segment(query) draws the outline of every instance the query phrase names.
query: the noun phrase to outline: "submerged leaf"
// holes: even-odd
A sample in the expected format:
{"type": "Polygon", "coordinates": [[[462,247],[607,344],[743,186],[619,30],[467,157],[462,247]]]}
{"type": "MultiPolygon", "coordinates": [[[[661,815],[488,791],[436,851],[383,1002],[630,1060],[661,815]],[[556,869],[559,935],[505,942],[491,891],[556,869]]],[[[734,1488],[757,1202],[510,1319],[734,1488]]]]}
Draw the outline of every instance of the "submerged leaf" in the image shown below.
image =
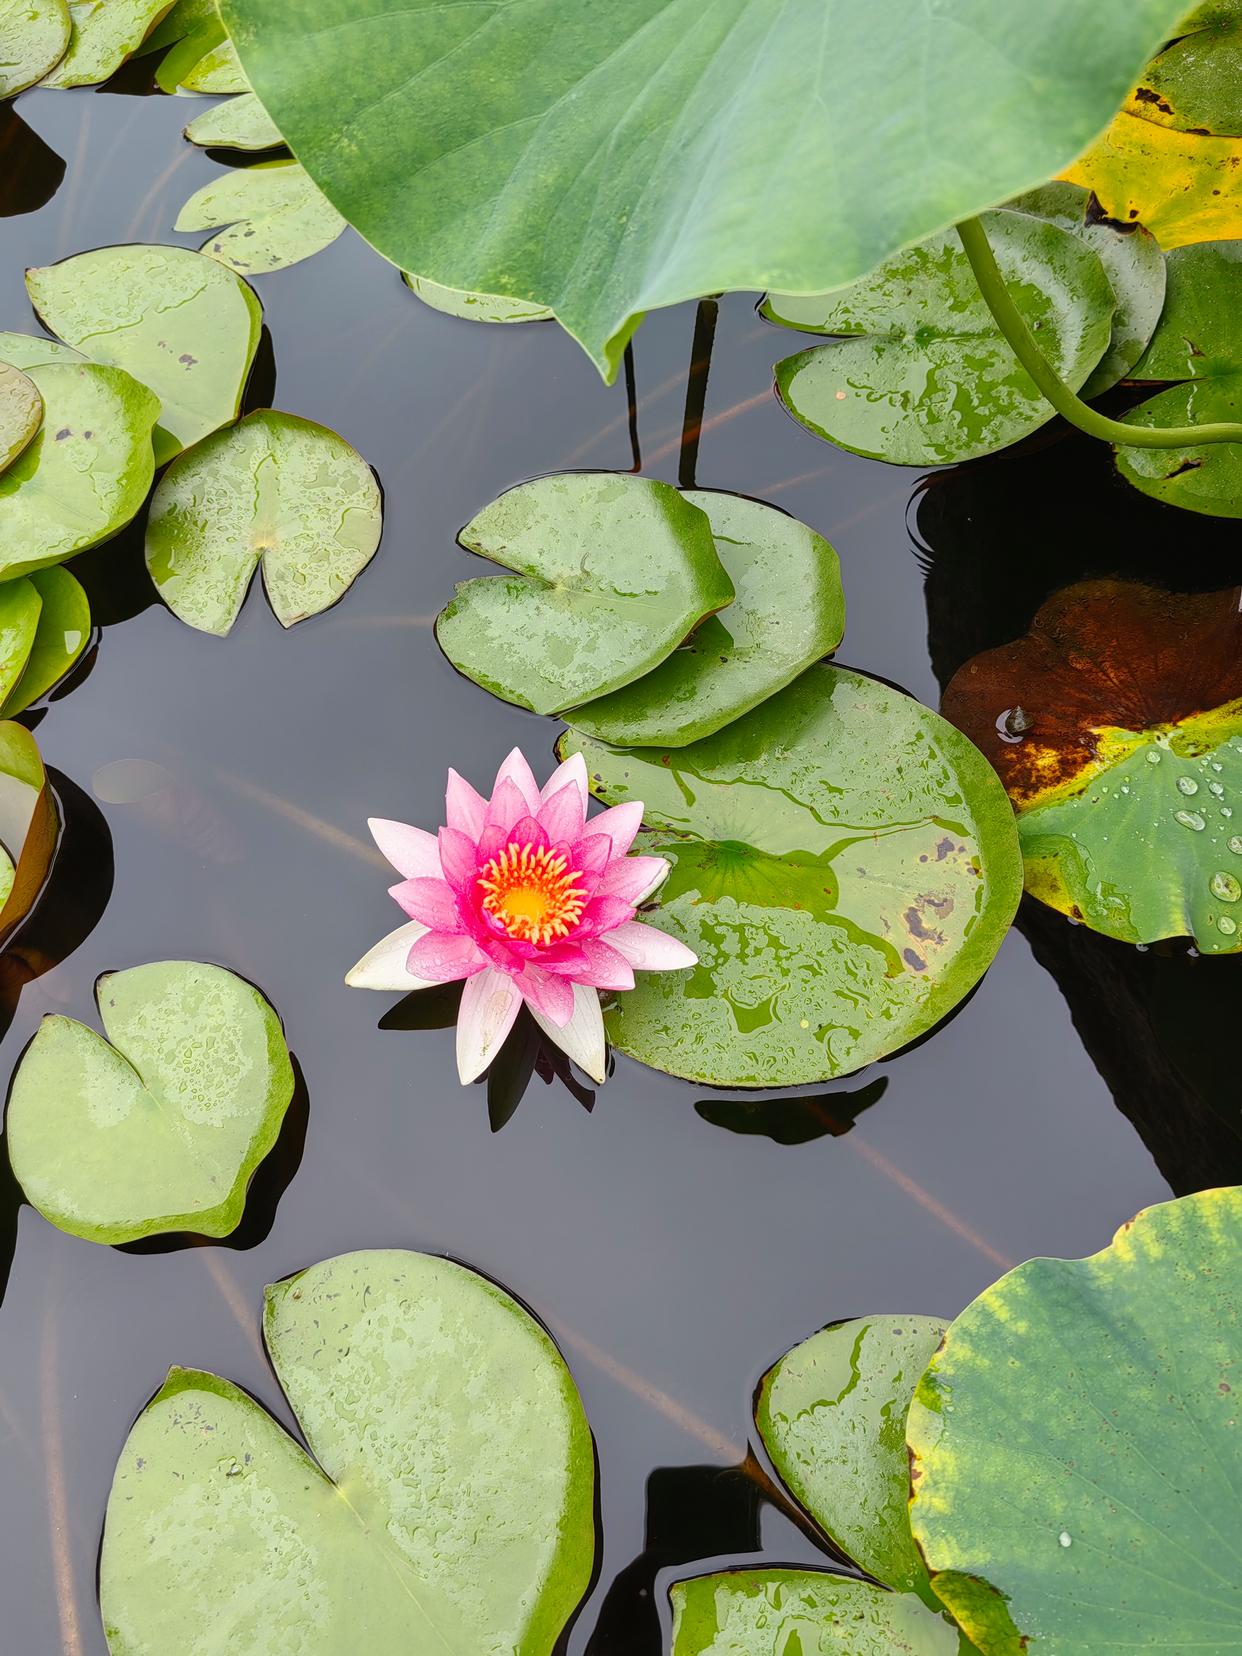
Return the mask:
{"type": "Polygon", "coordinates": [[[64,56],[71,38],[72,24],[66,0],[0,0],[0,100],[11,98],[40,81],[54,69],[64,56]]]}
{"type": "Polygon", "coordinates": [[[283,138],[253,92],[226,99],[196,117],[184,130],[184,136],[191,142],[203,147],[236,149],[246,151],[259,151],[283,145],[283,138]]]}
{"type": "Polygon", "coordinates": [[[675,1582],[670,1590],[674,1613],[672,1656],[866,1656],[958,1656],[958,1631],[909,1594],[895,1594],[870,1583],[822,1571],[778,1568],[763,1570],[737,1570],[675,1582]]]}
{"type": "Polygon", "coordinates": [[[64,88],[98,84],[108,79],[142,44],[147,35],[171,8],[172,0],[67,0],[72,22],[72,33],[68,48],[56,67],[42,82],[45,87],[64,88]]]}
{"type": "Polygon", "coordinates": [[[402,279],[414,294],[432,308],[462,319],[492,323],[519,323],[553,319],[553,313],[547,307],[516,299],[449,288],[408,272],[402,272],[402,279]]]}
{"type": "Polygon", "coordinates": [[[174,227],[181,232],[201,231],[222,224],[230,226],[209,239],[200,251],[243,275],[259,275],[288,267],[330,246],[345,228],[345,222],[295,160],[278,160],[229,171],[196,192],[184,205],[174,227]]]}
{"type": "Polygon", "coordinates": [[[18,368],[0,359],[0,472],[4,471],[25,449],[39,430],[43,417],[43,402],[40,392],[32,380],[18,368]]]}

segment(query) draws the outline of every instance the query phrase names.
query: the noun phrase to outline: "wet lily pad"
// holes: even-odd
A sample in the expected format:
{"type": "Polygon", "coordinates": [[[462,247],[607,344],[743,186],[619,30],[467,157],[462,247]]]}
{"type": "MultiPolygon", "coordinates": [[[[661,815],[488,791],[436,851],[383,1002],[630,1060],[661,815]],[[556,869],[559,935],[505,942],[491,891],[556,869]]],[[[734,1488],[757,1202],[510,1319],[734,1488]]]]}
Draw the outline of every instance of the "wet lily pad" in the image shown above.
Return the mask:
{"type": "Polygon", "coordinates": [[[147,527],[145,560],[161,596],[177,616],[197,629],[223,636],[231,630],[257,567],[262,564],[265,590],[276,616],[286,628],[335,604],[374,555],[382,532],[382,503],[378,485],[368,465],[342,437],[313,422],[271,410],[260,410],[200,443],[177,459],[156,488],[147,527]]]}
{"type": "Polygon", "coordinates": [[[13,1079],[5,1127],[14,1173],[31,1203],[58,1228],[91,1241],[116,1244],[163,1232],[190,1231],[209,1236],[227,1236],[241,1221],[249,1179],[274,1144],[294,1090],[293,1070],[278,1017],[260,992],[220,966],[172,960],[104,975],[95,988],[106,1040],[84,1024],[60,1015],[45,1016],[13,1079]]]}
{"type": "Polygon", "coordinates": [[[122,370],[93,363],[57,360],[49,365],[27,368],[43,400],[46,416],[38,434],[0,479],[0,579],[7,580],[64,560],[109,538],[131,521],[146,500],[154,472],[152,433],[161,406],[150,390],[122,370]]]}
{"type": "Polygon", "coordinates": [[[79,352],[63,344],[45,337],[0,331],[0,361],[27,371],[32,368],[73,362],[80,363],[89,360],[79,352]]]}
{"type": "Polygon", "coordinates": [[[763,502],[717,491],[688,491],[684,497],[707,514],[721,561],[736,590],[736,598],[724,613],[709,618],[661,664],[638,681],[573,711],[572,723],[586,735],[611,743],[636,746],[681,746],[715,732],[791,682],[808,666],[837,649],[844,631],[845,609],[837,555],[827,541],[796,519],[763,502]]]}
{"type": "Polygon", "coordinates": [[[11,587],[28,586],[36,596],[38,607],[35,627],[23,668],[9,689],[9,677],[0,671],[0,689],[4,694],[0,715],[7,719],[29,707],[62,679],[81,656],[91,636],[91,617],[88,596],[76,578],[62,567],[50,567],[0,587],[0,599],[11,587]]]}
{"type": "Polygon", "coordinates": [[[310,1454],[242,1390],[212,1375],[177,1368],[137,1421],[121,1454],[108,1505],[100,1567],[100,1597],[105,1630],[114,1656],[163,1656],[190,1649],[204,1630],[238,1651],[366,1652],[366,1656],[478,1656],[482,1652],[549,1656],[590,1581],[594,1550],[594,1461],[590,1430],[571,1374],[546,1332],[497,1285],[450,1261],[396,1250],[347,1253],[266,1289],[265,1344],[310,1454]],[[176,1535],[176,1546],[151,1545],[160,1535],[176,1535]]]}
{"type": "Polygon", "coordinates": [[[1238,1479],[1239,1320],[1242,1316],[1242,1191],[1222,1188],[1152,1207],[1121,1228],[1110,1247],[1084,1260],[1035,1259],[1019,1266],[982,1294],[954,1323],[918,1387],[907,1424],[914,1477],[911,1523],[936,1589],[981,1651],[989,1653],[1043,1652],[1079,1656],[1102,1649],[1190,1651],[1219,1656],[1236,1649],[1242,1625],[1236,1537],[1242,1532],[1242,1491],[1238,1479]]]}
{"type": "Polygon", "coordinates": [[[184,78],[193,72],[206,55],[228,39],[213,0],[179,0],[144,44],[144,50],[161,50],[164,54],[155,73],[156,84],[165,93],[173,95],[181,91],[184,78]]]}
{"type": "Polygon", "coordinates": [[[204,95],[239,95],[251,91],[250,85],[230,39],[225,39],[207,49],[182,75],[179,84],[184,90],[204,95]]]}
{"type": "Polygon", "coordinates": [[[94,250],[27,272],[27,289],[41,319],[53,333],[97,362],[125,369],[157,394],[162,404],[156,450],[159,463],[236,418],[262,328],[262,309],[249,284],[215,260],[179,247],[132,245],[94,250]]]}
{"type": "Polygon", "coordinates": [[[191,142],[203,147],[259,151],[282,145],[284,140],[254,93],[246,93],[219,103],[195,118],[184,130],[184,136],[191,142]]]}
{"type": "Polygon", "coordinates": [[[1132,583],[1099,580],[1065,588],[1040,608],[1026,638],[976,657],[961,668],[946,689],[942,712],[977,743],[1002,777],[1018,816],[1028,892],[1104,934],[1135,944],[1188,935],[1207,953],[1242,950],[1242,626],[1238,588],[1210,594],[1172,594],[1132,583]]]}
{"type": "Polygon", "coordinates": [[[0,472],[4,471],[26,448],[38,431],[43,419],[43,401],[36,385],[19,369],[0,359],[0,472]]]}
{"type": "Polygon", "coordinates": [[[69,45],[72,25],[66,0],[0,0],[0,100],[11,98],[40,81],[62,60],[69,45]]]}
{"type": "Polygon", "coordinates": [[[171,8],[172,0],[67,0],[72,23],[72,35],[66,52],[42,83],[45,87],[66,88],[99,84],[108,79],[141,45],[145,38],[171,8]]]}
{"type": "Polygon", "coordinates": [[[29,913],[41,894],[53,861],[60,830],[59,817],[35,739],[21,724],[0,721],[0,943],[4,942],[29,913]]]}
{"type": "Polygon", "coordinates": [[[958,1656],[958,1631],[911,1595],[892,1593],[862,1581],[811,1569],[732,1570],[678,1582],[670,1590],[674,1613],[672,1656],[791,1656],[804,1652],[824,1656],[958,1656]]]}
{"type": "Polygon", "coordinates": [[[607,1015],[608,1036],[619,1050],[668,1073],[727,1086],[802,1084],[844,1075],[897,1050],[935,1025],[979,981],[1009,927],[1021,888],[1021,859],[1011,810],[999,781],[975,748],[935,714],[896,690],[841,668],[817,665],[741,720],[686,748],[616,750],[568,732],[561,752],[583,751],[594,792],[609,805],[633,798],[645,801],[643,847],[671,860],[672,872],[660,892],[659,925],[694,948],[700,964],[684,972],[643,975],[607,1015]]]}
{"type": "Polygon", "coordinates": [[[345,221],[320,192],[307,173],[295,160],[279,160],[227,171],[191,196],[179,213],[175,227],[179,232],[195,232],[221,225],[229,226],[208,239],[200,251],[243,275],[259,275],[289,267],[331,245],[345,229],[345,221]]]}
{"type": "Polygon", "coordinates": [[[457,669],[495,695],[541,713],[555,713],[630,683],[662,662],[699,623],[734,600],[734,588],[718,556],[708,516],[668,484],[644,478],[606,473],[566,473],[545,477],[510,490],[476,516],[461,532],[461,544],[516,573],[462,582],[435,625],[437,640],[457,669]]]}
{"type": "MultiPolygon", "coordinates": [[[[776,366],[777,391],[790,414],[816,434],[856,453],[908,465],[944,464],[989,454],[1035,431],[1053,416],[1050,406],[1021,367],[992,319],[955,232],[949,231],[896,255],[854,286],[810,299],[771,293],[761,306],[764,316],[786,325],[844,337],[781,361],[776,366]]],[[[1019,308],[1063,378],[1075,388],[1082,386],[1109,346],[1115,299],[1101,259],[1084,241],[1056,224],[1000,210],[983,216],[996,258],[1019,308]]]]}
{"type": "Polygon", "coordinates": [[[516,299],[449,288],[407,272],[402,272],[402,279],[415,295],[432,308],[462,319],[492,323],[520,323],[553,319],[553,312],[546,307],[516,299]]]}

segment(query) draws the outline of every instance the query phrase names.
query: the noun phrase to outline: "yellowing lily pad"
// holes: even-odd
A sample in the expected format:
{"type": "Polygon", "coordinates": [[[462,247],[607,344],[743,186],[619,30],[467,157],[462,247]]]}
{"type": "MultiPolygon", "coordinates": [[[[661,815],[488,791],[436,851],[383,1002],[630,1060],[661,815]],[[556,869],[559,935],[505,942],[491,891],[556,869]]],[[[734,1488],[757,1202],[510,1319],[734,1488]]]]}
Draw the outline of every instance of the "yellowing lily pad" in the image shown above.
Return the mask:
{"type": "Polygon", "coordinates": [[[108,79],[142,44],[145,38],[171,8],[172,0],[67,0],[72,22],[72,34],[67,50],[54,69],[41,83],[46,87],[65,88],[98,84],[108,79]]]}
{"type": "Polygon", "coordinates": [[[1180,132],[1123,110],[1096,144],[1063,174],[1064,179],[1092,191],[1106,216],[1119,222],[1142,222],[1166,250],[1197,242],[1242,237],[1242,138],[1180,132]]]}
{"type": "Polygon", "coordinates": [[[0,359],[0,472],[4,471],[25,449],[38,431],[43,419],[43,401],[37,387],[31,379],[18,368],[0,359]]]}
{"type": "Polygon", "coordinates": [[[291,266],[331,245],[345,229],[345,221],[295,160],[279,160],[230,170],[195,193],[184,205],[174,227],[181,232],[196,232],[220,225],[228,226],[205,242],[200,251],[245,276],[264,274],[291,266]]]}
{"type": "Polygon", "coordinates": [[[402,272],[402,279],[412,292],[432,308],[461,319],[493,323],[520,323],[553,319],[553,313],[548,307],[517,299],[453,289],[408,272],[402,272]]]}
{"type": "Polygon", "coordinates": [[[184,136],[191,142],[203,147],[256,151],[277,147],[283,144],[283,138],[254,93],[245,93],[215,105],[194,119],[184,130],[184,136]]]}
{"type": "Polygon", "coordinates": [[[0,0],[0,100],[11,98],[40,81],[61,61],[69,45],[72,25],[66,0],[0,0]]]}

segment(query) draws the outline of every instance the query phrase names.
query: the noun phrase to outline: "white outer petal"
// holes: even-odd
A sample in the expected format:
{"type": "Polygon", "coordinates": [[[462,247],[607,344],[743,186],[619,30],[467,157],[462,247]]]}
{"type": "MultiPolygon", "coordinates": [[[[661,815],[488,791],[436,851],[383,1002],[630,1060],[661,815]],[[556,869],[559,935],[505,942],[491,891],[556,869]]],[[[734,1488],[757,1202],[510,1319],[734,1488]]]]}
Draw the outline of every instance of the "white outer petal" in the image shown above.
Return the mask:
{"type": "Polygon", "coordinates": [[[532,1006],[528,1006],[531,1015],[542,1032],[591,1078],[601,1085],[606,1079],[606,1051],[603,1021],[598,991],[593,988],[574,983],[574,1011],[568,1024],[559,1029],[532,1006]]]}
{"type": "Polygon", "coordinates": [[[440,877],[441,873],[437,836],[415,826],[388,819],[368,818],[368,825],[377,846],[387,861],[405,878],[440,877]]]}
{"type": "Polygon", "coordinates": [[[696,965],[698,956],[683,943],[658,928],[640,921],[629,921],[603,934],[600,940],[612,946],[637,970],[658,971],[682,969],[696,965]]]}
{"type": "Polygon", "coordinates": [[[409,972],[406,963],[409,952],[415,942],[427,932],[428,928],[420,922],[410,921],[385,936],[347,974],[345,981],[348,986],[376,990],[406,992],[435,986],[429,981],[418,978],[409,972]]]}
{"type": "Polygon", "coordinates": [[[487,1069],[509,1033],[517,1014],[522,998],[512,978],[492,967],[487,967],[467,980],[463,992],[456,1028],[456,1053],[460,1080],[464,1085],[473,1082],[487,1069]]]}

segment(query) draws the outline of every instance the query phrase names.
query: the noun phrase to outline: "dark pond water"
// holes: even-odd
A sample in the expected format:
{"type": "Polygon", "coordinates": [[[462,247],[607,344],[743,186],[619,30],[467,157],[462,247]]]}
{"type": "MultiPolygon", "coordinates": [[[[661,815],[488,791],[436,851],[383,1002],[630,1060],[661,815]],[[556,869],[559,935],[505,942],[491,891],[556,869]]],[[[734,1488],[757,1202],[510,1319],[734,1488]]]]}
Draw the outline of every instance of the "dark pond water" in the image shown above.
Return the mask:
{"type": "MultiPolygon", "coordinates": [[[[469,564],[454,535],[475,510],[513,482],[554,468],[632,465],[624,390],[603,388],[583,354],[553,327],[497,328],[454,322],[421,306],[384,263],[350,236],[310,262],[260,282],[274,354],[276,406],[335,426],[378,468],[388,504],[382,552],[339,608],[284,635],[256,593],[227,642],[191,632],[153,600],[132,535],[78,562],[104,625],[93,667],[41,717],[37,736],[59,778],[71,825],[54,886],[3,970],[5,1076],[46,1011],[90,1017],[92,980],[103,970],[177,956],[217,960],[261,985],[282,1015],[306,1088],[235,1243],[125,1252],[67,1238],[6,1191],[0,1223],[0,1596],[5,1651],[99,1656],[95,1561],[113,1463],[132,1420],[172,1362],[229,1375],[289,1420],[257,1339],[262,1285],[347,1249],[400,1245],[448,1253],[498,1278],[548,1322],[573,1365],[598,1441],[602,1518],[601,1574],[567,1647],[594,1656],[647,1656],[661,1649],[664,1587],[677,1565],[715,1557],[815,1560],[815,1549],[745,1471],[751,1387],[765,1365],[824,1321],[881,1310],[953,1314],[1008,1265],[1032,1254],[1093,1252],[1139,1207],[1169,1193],[1240,1178],[1235,1047],[1239,962],[1190,960],[1183,946],[1137,955],[1045,915],[1027,916],[970,1002],[917,1048],[818,1095],[836,1130],[797,1146],[718,1125],[755,1118],[624,1060],[597,1097],[535,1075],[520,1100],[457,1086],[450,1028],[421,1029],[388,998],[344,989],[344,970],[398,918],[365,831],[368,813],[435,826],[449,764],[485,783],[513,743],[548,762],[555,726],[495,703],[441,659],[429,624],[469,564]]],[[[827,535],[839,549],[850,610],[842,660],[936,703],[937,679],[975,649],[1018,634],[1047,591],[1083,574],[1138,567],[1210,586],[1240,579],[1236,533],[1132,499],[1110,481],[1106,456],[1063,441],[919,488],[915,475],[838,453],[793,425],[770,396],[770,367],[791,343],[736,297],[721,306],[697,479],[776,501],[827,535]]],[[[22,268],[125,239],[169,241],[177,208],[217,167],[180,140],[184,101],[105,94],[29,95],[0,137],[0,227],[0,328],[30,328],[22,268]]],[[[655,314],[637,335],[635,363],[643,470],[675,481],[694,309],[655,314]]],[[[785,1103],[782,1136],[798,1137],[809,1107],[785,1103]]]]}

